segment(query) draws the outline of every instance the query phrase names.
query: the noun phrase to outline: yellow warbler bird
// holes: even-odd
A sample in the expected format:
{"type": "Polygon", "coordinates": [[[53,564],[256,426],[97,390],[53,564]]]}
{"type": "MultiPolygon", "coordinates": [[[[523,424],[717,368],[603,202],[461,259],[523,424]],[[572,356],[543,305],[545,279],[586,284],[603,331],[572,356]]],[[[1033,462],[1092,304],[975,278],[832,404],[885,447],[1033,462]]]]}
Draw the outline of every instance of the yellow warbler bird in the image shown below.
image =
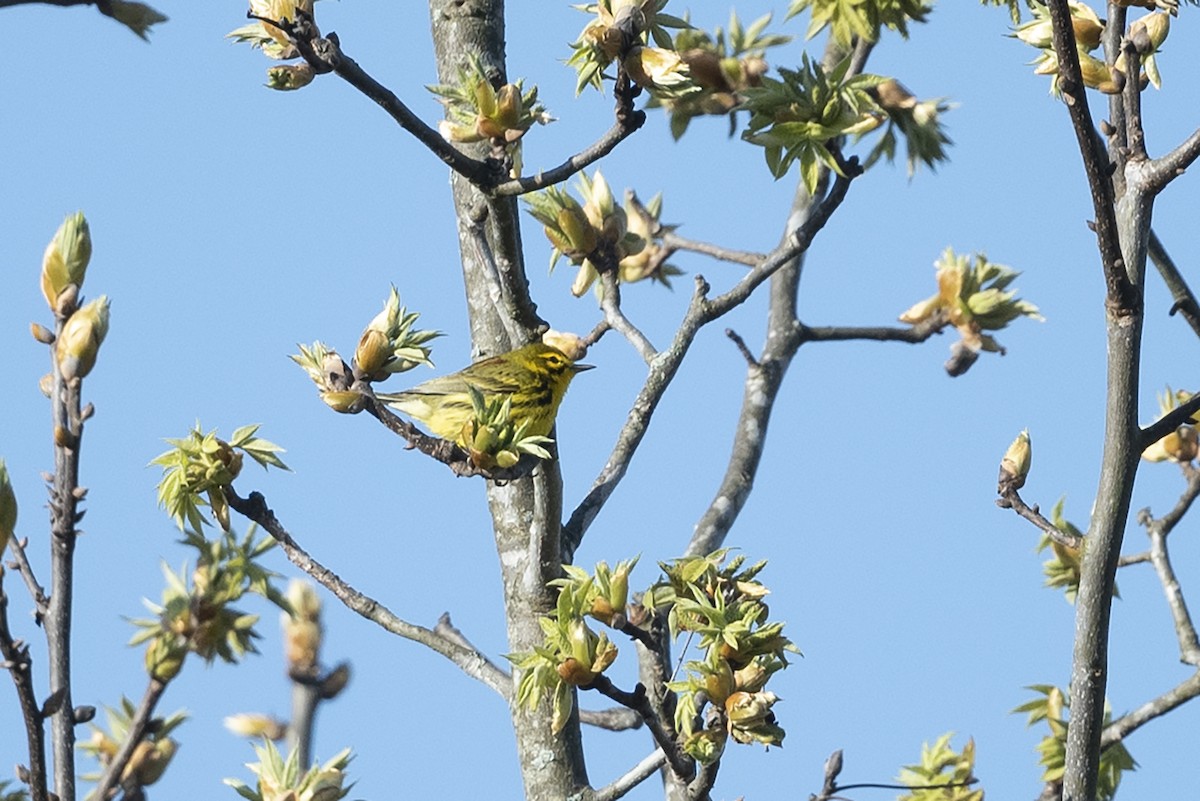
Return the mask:
{"type": "Polygon", "coordinates": [[[456,373],[432,379],[408,390],[392,394],[378,393],[378,398],[408,416],[424,424],[438,437],[456,442],[461,437],[465,425],[475,417],[468,386],[473,387],[482,394],[486,404],[508,396],[511,404],[510,421],[518,427],[527,423],[526,436],[546,436],[553,426],[558,408],[573,377],[579,372],[592,369],[593,365],[579,364],[556,348],[541,342],[536,342],[511,351],[479,361],[456,373]]]}

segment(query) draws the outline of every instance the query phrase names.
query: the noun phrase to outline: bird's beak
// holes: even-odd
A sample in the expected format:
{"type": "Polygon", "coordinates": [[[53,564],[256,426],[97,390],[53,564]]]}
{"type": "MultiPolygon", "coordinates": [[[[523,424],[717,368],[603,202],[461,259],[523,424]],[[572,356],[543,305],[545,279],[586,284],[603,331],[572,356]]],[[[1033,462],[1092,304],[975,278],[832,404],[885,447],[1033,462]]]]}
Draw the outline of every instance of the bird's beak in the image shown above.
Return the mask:
{"type": "Polygon", "coordinates": [[[582,372],[588,370],[594,369],[595,365],[586,364],[582,363],[575,363],[572,367],[573,371],[577,373],[582,372]]]}

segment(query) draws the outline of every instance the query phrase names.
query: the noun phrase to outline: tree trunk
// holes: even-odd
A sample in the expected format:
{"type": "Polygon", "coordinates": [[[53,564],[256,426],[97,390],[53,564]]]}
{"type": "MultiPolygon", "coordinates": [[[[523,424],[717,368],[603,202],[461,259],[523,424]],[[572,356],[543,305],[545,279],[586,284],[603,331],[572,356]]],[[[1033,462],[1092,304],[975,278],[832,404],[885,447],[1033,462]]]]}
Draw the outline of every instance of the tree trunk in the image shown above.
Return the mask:
{"type": "MultiPolygon", "coordinates": [[[[452,185],[472,339],[476,355],[495,355],[533,340],[539,322],[529,297],[521,249],[516,199],[490,199],[456,173],[452,185]]],[[[561,574],[560,533],[562,514],[562,485],[558,462],[548,461],[539,466],[534,475],[502,486],[489,482],[487,493],[502,574],[509,645],[513,652],[528,651],[545,639],[537,619],[554,609],[555,595],[545,584],[561,574]]],[[[535,801],[562,800],[587,783],[577,714],[559,735],[552,735],[548,704],[531,713],[515,708],[511,711],[526,798],[535,801]]],[[[478,53],[484,66],[505,80],[503,0],[431,0],[430,9],[439,81],[454,83],[469,54],[478,53]]],[[[485,145],[471,155],[481,159],[487,155],[485,145]]]]}

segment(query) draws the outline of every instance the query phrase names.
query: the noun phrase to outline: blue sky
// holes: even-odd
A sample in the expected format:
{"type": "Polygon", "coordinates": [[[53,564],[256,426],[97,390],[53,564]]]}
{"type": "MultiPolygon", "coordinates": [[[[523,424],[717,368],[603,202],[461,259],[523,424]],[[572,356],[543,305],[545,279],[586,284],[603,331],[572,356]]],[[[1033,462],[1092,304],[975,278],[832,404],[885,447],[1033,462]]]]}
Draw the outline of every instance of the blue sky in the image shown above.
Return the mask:
{"type": "MultiPolygon", "coordinates": [[[[161,2],[170,19],[144,43],[92,10],[26,6],[2,11],[8,43],[1,51],[0,333],[7,364],[0,390],[0,444],[22,503],[20,530],[46,577],[43,471],[51,467],[47,404],[36,388],[48,356],[26,333],[30,320],[50,323],[37,280],[43,247],[66,213],[85,210],[96,242],[85,294],[112,298],[112,328],[85,393],[98,410],[86,431],[81,479],[90,489],[78,556],[75,702],[101,705],[143,692],[142,651],[124,647],[144,597],[159,597],[161,560],[178,568],[187,555],[153,496],[158,472],[145,464],[196,421],[226,433],[249,422],[286,448],[292,474],[246,470],[237,487],[264,492],[281,519],[316,557],[407,619],[430,626],[443,610],[486,653],[506,652],[495,559],[480,481],[456,479],[363,417],[333,416],[286,355],[318,338],[349,352],[394,283],[423,324],[446,332],[433,351],[440,372],[470,359],[446,169],[367,100],[332,75],[290,95],[262,88],[266,58],[221,37],[243,23],[243,5],[224,2],[161,2]]],[[[937,174],[879,165],[861,179],[809,252],[799,305],[806,324],[885,324],[934,290],[932,262],[949,245],[1023,270],[1017,285],[1045,313],[1046,322],[1020,321],[998,335],[1009,355],[985,355],[962,379],[942,373],[951,334],[924,344],[809,344],[798,354],[782,393],[755,491],[728,543],[770,561],[771,608],[806,655],[776,681],[785,749],[731,748],[714,796],[788,799],[817,791],[826,755],[845,749],[844,782],[886,781],[945,730],[976,738],[979,775],[992,798],[1034,797],[1041,786],[1034,747],[1043,734],[1007,712],[1029,698],[1022,685],[1067,682],[1074,610],[1042,583],[1035,530],[993,504],[998,459],[1019,429],[1031,429],[1035,467],[1023,496],[1048,508],[1064,493],[1068,518],[1085,527],[1098,472],[1104,375],[1103,284],[1087,220],[1092,213],[1066,112],[1025,64],[1035,53],[1007,37],[1007,13],[961,0],[943,3],[906,43],[892,35],[873,53],[870,70],[898,77],[921,97],[944,96],[959,105],[944,118],[955,145],[937,174]]],[[[351,687],[319,716],[316,749],[321,758],[352,745],[357,798],[517,796],[520,785],[504,703],[435,655],[387,635],[330,601],[325,660],[353,662],[351,687]],[[440,767],[465,756],[471,769],[440,767]]],[[[633,585],[653,582],[655,561],[679,554],[724,471],[745,365],[720,330],[732,326],[757,350],[764,302],[758,298],[701,334],[630,472],[578,552],[580,564],[644,555],[633,585]]],[[[758,149],[728,138],[723,120],[698,120],[678,145],[655,112],[647,126],[601,165],[612,187],[666,192],[664,218],[686,235],[749,250],[768,250],[780,235],[794,184],[770,179],[758,149]]],[[[190,665],[169,691],[162,710],[189,709],[178,756],[152,798],[233,796],[220,777],[248,777],[249,745],[222,730],[221,718],[239,710],[287,714],[288,696],[274,611],[262,604],[263,654],[238,667],[190,665]]],[[[560,63],[586,18],[563,3],[510,2],[509,74],[537,84],[557,122],[526,137],[526,167],[556,164],[609,125],[611,97],[573,96],[574,75],[560,63]]],[[[348,0],[317,7],[323,31],[337,30],[346,52],[431,122],[440,110],[422,86],[435,82],[425,4],[348,0]]],[[[644,373],[633,349],[611,335],[594,348],[558,419],[567,508],[574,508],[603,464],[644,373]]],[[[1163,595],[1148,565],[1124,570],[1115,609],[1109,699],[1120,714],[1185,679],[1163,595]]],[[[1169,796],[1196,785],[1193,739],[1200,711],[1189,706],[1137,732],[1127,743],[1142,767],[1121,786],[1123,797],[1169,796]]],[[[1160,58],[1165,90],[1145,96],[1148,148],[1158,156],[1196,127],[1194,8],[1184,7],[1160,58]]],[[[1154,275],[1149,278],[1142,420],[1151,420],[1163,385],[1189,386],[1198,345],[1154,275]]],[[[719,290],[743,268],[682,256],[676,291],[640,284],[625,292],[626,311],[657,345],[666,342],[688,303],[690,275],[700,272],[719,290]]],[[[570,297],[571,268],[546,275],[549,244],[525,215],[525,253],[539,311],[559,329],[588,331],[599,317],[593,298],[570,297]]],[[[1158,198],[1154,225],[1186,275],[1197,257],[1194,184],[1185,176],[1158,198]]],[[[586,731],[593,785],[606,783],[651,750],[646,735],[586,731]]],[[[1133,506],[1166,511],[1183,486],[1171,465],[1146,465],[1133,506]]],[[[1185,522],[1171,541],[1185,593],[1198,582],[1194,524],[1185,522]]],[[[21,587],[9,577],[10,614],[44,666],[41,635],[29,625],[21,587]]],[[[726,23],[726,2],[671,2],[704,28],[726,23]]],[[[0,726],[0,764],[24,758],[18,726],[0,726]]],[[[13,693],[0,689],[0,720],[18,720],[13,693]]],[[[772,64],[798,64],[800,40],[772,55],[772,64]]],[[[747,21],[784,3],[738,4],[747,21]]],[[[618,659],[613,680],[631,686],[633,669],[618,659]]],[[[1144,549],[1145,535],[1131,525],[1126,552],[1144,549]]],[[[778,21],[779,30],[802,37],[805,20],[778,21]]],[[[288,577],[297,572],[277,553],[270,564],[288,577]]],[[[659,797],[651,782],[630,797],[659,797]]]]}

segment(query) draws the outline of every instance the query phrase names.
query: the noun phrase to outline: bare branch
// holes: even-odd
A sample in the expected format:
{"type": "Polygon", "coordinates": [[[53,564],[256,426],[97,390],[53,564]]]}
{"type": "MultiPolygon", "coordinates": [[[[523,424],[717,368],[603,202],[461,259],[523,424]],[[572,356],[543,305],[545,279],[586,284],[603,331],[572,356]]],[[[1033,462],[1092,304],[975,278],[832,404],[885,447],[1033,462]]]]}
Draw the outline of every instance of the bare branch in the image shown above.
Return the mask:
{"type": "Polygon", "coordinates": [[[1156,233],[1152,229],[1148,245],[1148,255],[1158,270],[1172,296],[1173,304],[1169,312],[1170,316],[1178,313],[1183,317],[1195,333],[1200,337],[1200,306],[1195,295],[1170,257],[1156,233]]]}
{"type": "Polygon", "coordinates": [[[1140,430],[1137,445],[1139,452],[1153,444],[1177,429],[1181,425],[1190,422],[1193,415],[1200,411],[1200,391],[1156,421],[1140,430]]]}
{"type": "MultiPolygon", "coordinates": [[[[85,494],[79,486],[79,455],[84,426],[80,400],[81,382],[79,378],[65,379],[57,359],[52,359],[51,411],[54,436],[54,472],[48,486],[50,517],[51,572],[50,593],[44,625],[48,648],[49,686],[51,694],[60,694],[62,705],[50,718],[55,784],[55,793],[64,801],[75,801],[75,726],[71,688],[71,640],[74,555],[78,532],[76,526],[83,516],[78,505],[85,494]]],[[[74,310],[69,302],[56,310],[56,336],[61,337],[66,320],[74,310]]]]}
{"type": "Polygon", "coordinates": [[[659,240],[668,251],[682,251],[693,252],[709,256],[718,260],[741,264],[751,268],[764,261],[765,255],[758,253],[735,250],[708,243],[681,237],[673,231],[664,229],[659,240]]]}
{"type": "Polygon", "coordinates": [[[99,0],[0,0],[0,8],[5,8],[28,4],[42,4],[63,7],[67,7],[81,5],[97,5],[99,0]]]}
{"type": "Polygon", "coordinates": [[[15,538],[10,540],[9,546],[14,558],[9,564],[13,568],[18,570],[35,605],[35,620],[40,627],[48,610],[49,600],[44,589],[38,582],[25,552],[27,541],[19,540],[15,538]]]}
{"type": "Polygon", "coordinates": [[[260,493],[254,491],[244,500],[230,487],[226,487],[225,491],[231,508],[259,525],[275,539],[290,561],[332,592],[348,608],[392,633],[426,646],[450,660],[469,676],[490,687],[507,700],[512,692],[511,678],[498,668],[484,655],[472,647],[462,645],[459,640],[402,620],[376,600],[358,591],[307,553],[296,542],[275,516],[260,493]]]}
{"type": "Polygon", "coordinates": [[[1150,553],[1147,551],[1131,555],[1121,557],[1118,561],[1118,567],[1125,567],[1137,564],[1146,563],[1151,561],[1150,553]]]}
{"type": "Polygon", "coordinates": [[[1081,547],[1084,538],[1073,535],[1058,528],[1040,513],[1038,506],[1029,507],[1021,498],[1016,488],[1006,486],[1001,488],[1001,497],[995,501],[998,507],[1011,509],[1021,517],[1029,521],[1045,534],[1059,544],[1072,549],[1077,549],[1081,547]]]}
{"type": "Polygon", "coordinates": [[[1106,747],[1121,741],[1131,733],[1146,723],[1173,710],[1200,694],[1200,672],[1197,672],[1172,689],[1143,705],[1137,709],[1118,718],[1104,728],[1101,738],[1101,747],[1106,747]]]}
{"type": "Polygon", "coordinates": [[[618,74],[614,89],[614,96],[616,100],[614,124],[601,138],[584,150],[570,157],[562,164],[552,169],[530,176],[513,179],[499,183],[491,191],[492,196],[507,196],[523,194],[563,182],[610,153],[623,141],[643,126],[646,119],[645,111],[634,110],[633,100],[641,92],[625,72],[622,60],[617,59],[618,74]]]}
{"type": "Polygon", "coordinates": [[[923,343],[946,328],[949,322],[944,313],[940,311],[926,320],[908,327],[890,326],[836,326],[810,327],[802,324],[797,334],[802,342],[861,341],[891,341],[915,344],[923,343]]]}
{"type": "MultiPolygon", "coordinates": [[[[1131,283],[1121,251],[1114,206],[1114,195],[1110,174],[1111,164],[1094,132],[1094,126],[1088,105],[1067,0],[1047,0],[1053,31],[1054,49],[1058,57],[1060,86],[1077,139],[1092,197],[1095,217],[1095,229],[1106,282],[1108,303],[1115,309],[1127,309],[1134,306],[1139,292],[1131,283]]],[[[1136,82],[1137,75],[1130,79],[1136,82]]]]}
{"type": "MultiPolygon", "coordinates": [[[[1141,85],[1137,72],[1127,78],[1122,94],[1125,117],[1127,155],[1124,156],[1126,161],[1144,162],[1148,159],[1141,110],[1141,85]]],[[[1140,56],[1133,42],[1126,38],[1120,45],[1125,64],[1140,65],[1140,56]]],[[[1091,128],[1093,142],[1095,129],[1091,128]]]]}
{"type": "Polygon", "coordinates": [[[612,700],[637,712],[643,719],[661,750],[675,775],[682,779],[690,781],[695,775],[695,768],[690,758],[685,754],[673,735],[665,728],[648,701],[645,686],[639,682],[632,693],[619,690],[605,675],[599,674],[591,684],[580,689],[594,689],[612,700]]]}
{"type": "Polygon", "coordinates": [[[660,747],[645,758],[623,775],[609,784],[595,791],[591,801],[616,801],[621,798],[660,769],[666,762],[666,756],[660,747]]]}
{"type": "Polygon", "coordinates": [[[337,35],[331,32],[327,37],[320,37],[310,17],[299,11],[301,19],[294,21],[269,19],[250,12],[246,16],[283,31],[295,45],[300,54],[316,73],[323,74],[333,72],[377,104],[398,124],[453,170],[474,183],[481,184],[493,183],[500,167],[498,163],[479,161],[466,155],[447,142],[436,129],[429,126],[414,113],[390,90],[378,82],[342,51],[337,35]]]}
{"type": "Polygon", "coordinates": [[[1152,192],[1158,192],[1165,188],[1170,181],[1184,173],[1200,155],[1200,129],[1197,129],[1183,142],[1173,150],[1160,158],[1151,160],[1147,167],[1145,176],[1148,182],[1148,186],[1152,192]]]}
{"type": "Polygon", "coordinates": [[[646,337],[626,316],[620,306],[620,292],[619,283],[615,270],[605,270],[600,277],[603,293],[599,302],[608,327],[623,335],[638,352],[645,362],[649,363],[654,359],[658,352],[646,337]]]}
{"type": "Polygon", "coordinates": [[[581,723],[609,731],[622,731],[641,728],[643,724],[642,718],[634,711],[624,707],[614,707],[603,710],[579,710],[579,714],[581,723]]]}
{"type": "Polygon", "coordinates": [[[565,560],[569,561],[590,525],[627,471],[629,462],[644,436],[652,414],[670,384],[699,329],[743,303],[760,285],[806,249],[844,199],[851,183],[862,171],[855,159],[844,163],[843,172],[809,218],[798,229],[725,293],[714,298],[708,298],[709,286],[702,276],[696,276],[696,287],[690,305],[669,348],[659,353],[651,364],[647,377],[605,466],[587,494],[563,527],[562,553],[565,560]]]}
{"type": "Polygon", "coordinates": [[[92,793],[92,797],[105,801],[113,796],[123,773],[135,749],[145,736],[155,710],[167,686],[167,682],[151,678],[142,699],[129,725],[125,739],[120,745],[117,752],[106,766],[92,793]]]}
{"type": "Polygon", "coordinates": [[[1200,471],[1184,464],[1184,472],[1188,479],[1188,485],[1173,509],[1161,519],[1154,519],[1147,508],[1138,515],[1139,523],[1145,526],[1150,540],[1149,560],[1153,565],[1163,588],[1172,616],[1180,650],[1180,660],[1186,664],[1200,667],[1200,642],[1183,596],[1181,587],[1170,562],[1167,545],[1167,536],[1184,515],[1200,493],[1200,471]]]}
{"type": "Polygon", "coordinates": [[[0,655],[3,659],[2,667],[9,672],[14,684],[25,727],[29,759],[29,777],[27,783],[30,789],[32,801],[47,801],[48,792],[43,721],[32,680],[32,664],[27,643],[14,639],[9,628],[7,613],[8,599],[4,592],[2,582],[3,576],[0,572],[0,655]]]}

